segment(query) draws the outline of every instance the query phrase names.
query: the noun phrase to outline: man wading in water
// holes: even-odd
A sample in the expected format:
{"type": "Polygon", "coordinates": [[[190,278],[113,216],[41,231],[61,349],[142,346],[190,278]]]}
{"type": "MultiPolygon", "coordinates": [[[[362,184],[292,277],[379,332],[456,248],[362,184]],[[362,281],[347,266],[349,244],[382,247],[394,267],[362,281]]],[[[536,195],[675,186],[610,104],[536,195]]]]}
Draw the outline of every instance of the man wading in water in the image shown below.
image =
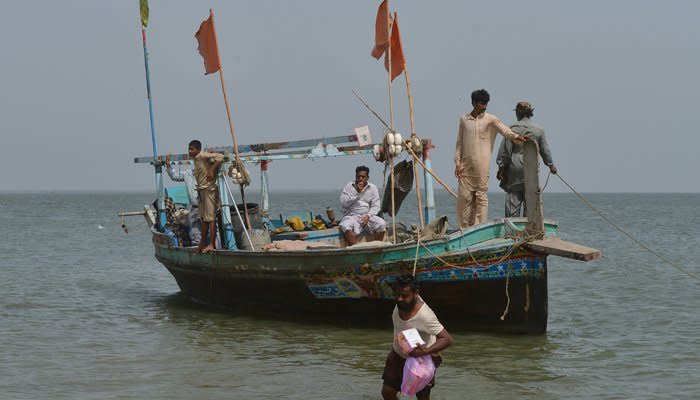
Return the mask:
{"type": "MultiPolygon", "coordinates": [[[[443,359],[439,352],[447,348],[453,343],[453,339],[437,318],[435,314],[419,295],[419,287],[416,278],[411,275],[403,275],[398,278],[394,288],[396,304],[392,314],[394,338],[392,349],[387,358],[383,374],[383,380],[382,395],[385,400],[397,400],[403,378],[403,369],[407,357],[419,357],[430,354],[437,369],[443,359]],[[398,342],[398,335],[403,331],[415,327],[426,344],[417,346],[409,355],[403,352],[398,342]]],[[[436,384],[434,379],[422,390],[416,393],[417,400],[429,400],[431,388],[436,384]]]]}

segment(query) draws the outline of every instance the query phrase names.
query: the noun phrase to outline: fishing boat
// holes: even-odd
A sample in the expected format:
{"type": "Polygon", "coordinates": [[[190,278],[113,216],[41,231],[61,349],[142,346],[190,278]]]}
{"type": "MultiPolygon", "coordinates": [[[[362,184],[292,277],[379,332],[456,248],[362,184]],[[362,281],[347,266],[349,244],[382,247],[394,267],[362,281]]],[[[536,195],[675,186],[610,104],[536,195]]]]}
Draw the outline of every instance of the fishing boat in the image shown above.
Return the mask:
{"type": "MultiPolygon", "coordinates": [[[[183,188],[164,188],[162,169],[168,166],[157,150],[154,128],[145,27],[148,23],[148,4],[141,0],[142,33],[153,152],[152,156],[136,158],[134,162],[154,165],[158,200],[138,212],[126,212],[119,215],[144,215],[149,224],[156,258],[172,274],[184,295],[198,302],[238,310],[272,310],[278,312],[346,318],[354,315],[364,321],[376,319],[386,321],[395,304],[392,284],[401,274],[415,274],[421,285],[421,294],[438,316],[454,330],[458,328],[507,332],[542,333],[546,331],[548,310],[548,255],[555,255],[587,261],[600,257],[600,251],[558,239],[558,223],[544,219],[540,195],[538,151],[536,142],[528,141],[524,146],[525,181],[527,217],[501,219],[463,229],[450,228],[448,216],[437,217],[435,212],[434,181],[454,193],[432,170],[430,158],[432,142],[415,134],[408,73],[400,46],[397,17],[389,18],[387,1],[380,6],[377,19],[376,56],[386,54],[389,83],[402,71],[405,75],[410,107],[411,135],[405,140],[388,124],[381,140],[374,144],[368,126],[356,128],[354,133],[333,137],[239,146],[232,122],[215,35],[213,10],[196,35],[207,74],[219,72],[234,146],[213,149],[226,155],[216,179],[220,197],[219,232],[220,244],[216,250],[204,254],[178,238],[176,225],[168,215],[166,201],[173,207],[188,208],[187,196],[176,196],[183,188]],[[384,202],[392,216],[390,233],[384,241],[365,241],[348,247],[330,215],[326,225],[316,223],[318,210],[304,210],[274,219],[270,209],[269,164],[272,160],[288,163],[335,157],[355,157],[379,161],[391,171],[384,202]],[[416,186],[419,220],[415,228],[399,231],[396,219],[399,209],[397,189],[405,195],[412,185],[402,185],[403,178],[394,176],[395,161],[404,156],[409,160],[416,186]],[[258,206],[258,218],[252,221],[244,190],[249,181],[246,167],[254,164],[259,165],[261,177],[261,202],[258,206]],[[232,187],[240,186],[241,207],[235,202],[232,187]],[[423,185],[419,187],[418,164],[421,168],[423,185]],[[296,230],[283,229],[287,225],[296,226],[296,230]]],[[[176,154],[166,161],[177,163],[189,163],[188,154],[176,154]]]]}
{"type": "MultiPolygon", "coordinates": [[[[510,218],[497,220],[462,230],[445,228],[444,223],[432,231],[414,232],[409,239],[395,243],[390,240],[373,246],[362,245],[346,246],[338,228],[273,233],[274,228],[284,225],[284,216],[272,219],[269,208],[268,161],[285,160],[290,163],[316,159],[348,156],[370,158],[375,149],[373,144],[358,144],[361,140],[356,134],[337,137],[244,146],[239,147],[240,161],[260,164],[262,180],[261,228],[272,243],[291,240],[308,245],[294,250],[267,251],[258,244],[241,234],[238,241],[233,220],[243,211],[232,200],[233,195],[225,173],[219,175],[222,210],[222,229],[222,248],[206,254],[198,254],[196,247],[182,247],[166,229],[159,229],[155,210],[146,205],[156,259],[165,266],[175,279],[183,294],[197,302],[239,310],[266,310],[335,316],[359,316],[366,319],[387,318],[394,305],[392,283],[398,275],[414,273],[421,283],[422,295],[442,320],[454,327],[505,332],[542,333],[546,331],[548,302],[548,255],[557,255],[586,261],[600,257],[599,251],[557,239],[557,222],[543,219],[537,179],[537,151],[535,142],[526,147],[526,166],[532,171],[525,176],[535,181],[527,192],[533,206],[527,218],[510,218]]],[[[427,227],[436,221],[432,177],[430,173],[430,140],[423,140],[422,162],[427,168],[424,174],[424,218],[427,227]]],[[[160,157],[138,157],[136,163],[159,163],[160,157]]],[[[187,162],[187,154],[172,155],[172,162],[187,162]]],[[[231,147],[221,147],[214,150],[230,154],[231,147]]]]}

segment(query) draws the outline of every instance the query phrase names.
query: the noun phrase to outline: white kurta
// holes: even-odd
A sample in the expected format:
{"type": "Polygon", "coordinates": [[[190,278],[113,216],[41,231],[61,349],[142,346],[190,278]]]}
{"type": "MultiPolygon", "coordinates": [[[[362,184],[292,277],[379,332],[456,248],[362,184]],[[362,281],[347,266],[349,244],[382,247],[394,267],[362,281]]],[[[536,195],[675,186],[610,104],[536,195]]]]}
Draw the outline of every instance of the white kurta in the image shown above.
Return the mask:
{"type": "Polygon", "coordinates": [[[508,139],[513,139],[519,136],[495,116],[488,113],[482,113],[477,117],[467,114],[461,117],[455,152],[455,165],[463,167],[462,176],[459,180],[459,194],[457,202],[458,219],[462,228],[487,221],[488,203],[487,195],[490,163],[496,136],[499,132],[508,139]]]}
{"type": "Polygon", "coordinates": [[[366,188],[360,193],[355,189],[355,183],[352,181],[345,185],[340,197],[341,204],[344,216],[339,225],[343,233],[351,229],[358,236],[364,228],[373,234],[386,231],[386,222],[377,215],[380,210],[380,199],[377,187],[368,181],[366,188]],[[369,217],[366,228],[361,225],[361,219],[365,216],[369,217]]]}

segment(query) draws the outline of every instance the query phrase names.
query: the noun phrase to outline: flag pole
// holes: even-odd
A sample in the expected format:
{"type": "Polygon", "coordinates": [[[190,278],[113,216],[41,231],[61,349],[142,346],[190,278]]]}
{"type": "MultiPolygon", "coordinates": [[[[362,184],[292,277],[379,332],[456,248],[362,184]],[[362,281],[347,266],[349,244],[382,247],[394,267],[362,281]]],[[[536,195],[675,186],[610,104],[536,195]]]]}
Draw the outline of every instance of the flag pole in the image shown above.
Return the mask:
{"type": "Polygon", "coordinates": [[[393,105],[392,84],[392,65],[391,48],[392,26],[392,22],[389,3],[389,0],[385,0],[387,1],[387,13],[389,14],[389,18],[387,18],[387,29],[389,37],[388,44],[386,52],[387,61],[388,65],[388,83],[387,81],[389,99],[390,119],[390,127],[393,132],[394,128],[394,109],[393,105]]]}
{"type": "Polygon", "coordinates": [[[140,0],[141,23],[142,39],[144,58],[149,118],[153,155],[153,164],[155,168],[155,183],[158,196],[158,217],[159,224],[158,228],[162,231],[165,227],[166,223],[166,214],[164,201],[165,195],[162,174],[162,162],[158,159],[157,148],[157,143],[154,124],[153,104],[151,91],[150,78],[150,72],[145,29],[148,22],[148,6],[145,0],[140,0]],[[145,6],[145,16],[144,13],[144,4],[145,6]]]}
{"type": "MultiPolygon", "coordinates": [[[[240,160],[237,137],[236,136],[234,130],[229,102],[225,85],[222,65],[219,65],[218,71],[219,73],[223,96],[225,104],[229,126],[229,128],[233,143],[234,153],[236,164],[240,165],[240,160]]],[[[240,188],[244,210],[245,222],[247,229],[251,228],[247,206],[245,198],[244,186],[241,183],[240,188]]],[[[210,9],[210,15],[212,22],[212,29],[215,40],[216,38],[216,34],[213,9],[210,9]]],[[[215,41],[218,55],[219,54],[218,45],[218,41],[215,41]]]]}
{"type": "MultiPolygon", "coordinates": [[[[407,64],[405,61],[405,53],[404,55],[404,61],[403,70],[406,84],[409,107],[409,111],[411,135],[411,140],[417,137],[414,122],[414,111],[413,98],[411,89],[409,73],[407,68],[407,64]]],[[[421,230],[424,226],[422,207],[422,200],[420,190],[420,183],[416,161],[413,165],[415,181],[416,193],[420,226],[421,230]]]]}
{"type": "MultiPolygon", "coordinates": [[[[389,14],[389,18],[387,18],[387,31],[389,36],[388,45],[386,51],[386,55],[388,66],[388,80],[387,84],[388,88],[390,119],[390,128],[393,134],[394,130],[394,114],[392,88],[392,62],[391,55],[392,45],[391,41],[392,37],[391,14],[390,11],[389,0],[386,0],[387,12],[389,14]]],[[[390,172],[391,201],[392,213],[392,229],[393,243],[397,243],[396,236],[396,226],[395,191],[394,184],[395,180],[394,167],[394,158],[392,154],[389,154],[390,172]]]]}

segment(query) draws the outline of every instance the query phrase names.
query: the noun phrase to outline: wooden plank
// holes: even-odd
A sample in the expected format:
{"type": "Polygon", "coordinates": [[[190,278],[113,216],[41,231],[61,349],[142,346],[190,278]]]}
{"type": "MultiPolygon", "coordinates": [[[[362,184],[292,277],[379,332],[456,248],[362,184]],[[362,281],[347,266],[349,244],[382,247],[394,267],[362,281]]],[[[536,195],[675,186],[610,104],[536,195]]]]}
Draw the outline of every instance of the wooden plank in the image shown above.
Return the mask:
{"type": "Polygon", "coordinates": [[[528,224],[525,230],[527,236],[537,239],[544,239],[544,223],[543,208],[541,198],[541,190],[539,184],[539,151],[537,142],[534,140],[529,140],[523,144],[524,183],[525,191],[526,216],[528,219],[528,224]]]}
{"type": "Polygon", "coordinates": [[[555,237],[552,237],[543,239],[531,241],[523,245],[534,252],[574,259],[582,261],[589,261],[598,259],[602,257],[602,253],[599,250],[563,240],[555,237]]]}

